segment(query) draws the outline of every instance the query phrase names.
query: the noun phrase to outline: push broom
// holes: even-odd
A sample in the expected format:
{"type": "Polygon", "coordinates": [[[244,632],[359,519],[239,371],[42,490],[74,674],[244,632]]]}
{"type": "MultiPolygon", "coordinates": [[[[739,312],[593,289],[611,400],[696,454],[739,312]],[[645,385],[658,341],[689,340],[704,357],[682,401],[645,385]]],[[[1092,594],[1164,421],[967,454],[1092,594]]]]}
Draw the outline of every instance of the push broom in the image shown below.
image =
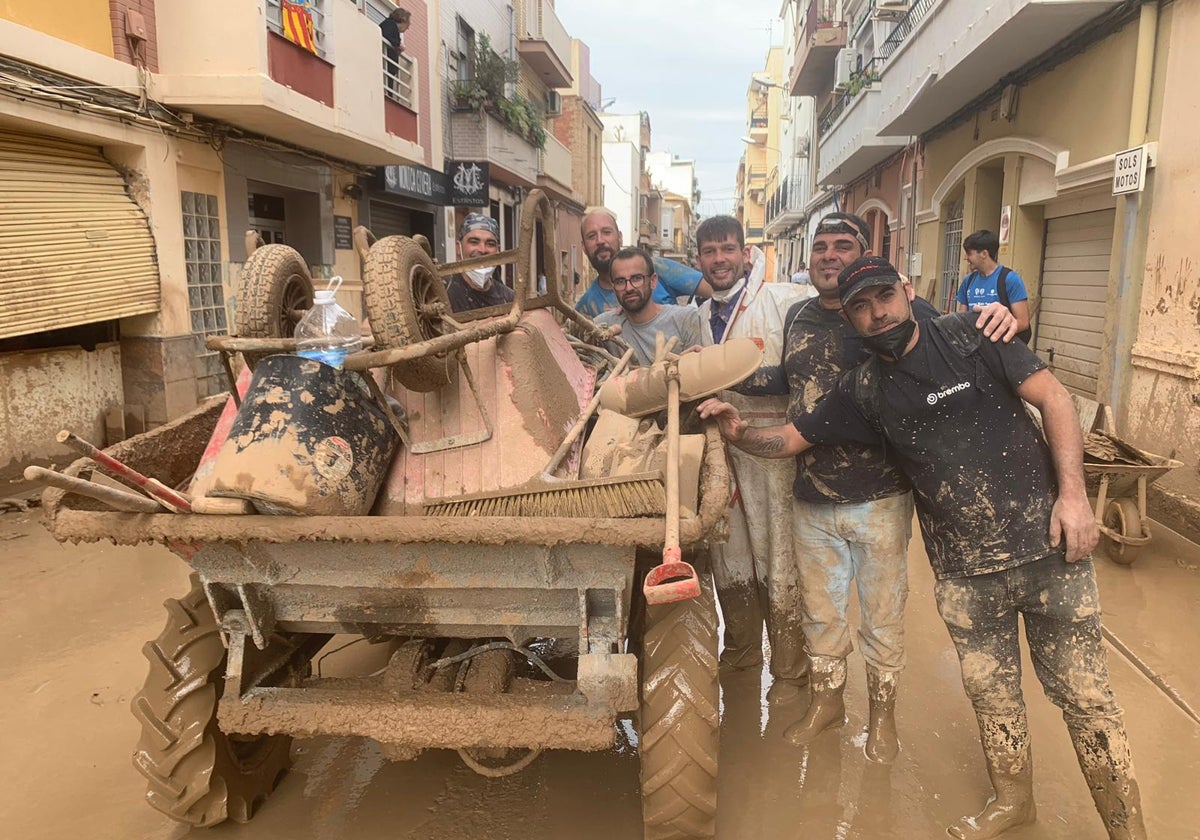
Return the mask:
{"type": "MultiPolygon", "coordinates": [[[[666,494],[661,473],[653,472],[596,479],[564,479],[553,475],[586,427],[587,423],[600,405],[602,394],[598,391],[540,474],[522,485],[507,489],[432,500],[425,505],[424,511],[427,516],[493,516],[626,518],[664,515],[667,509],[666,494]]],[[[620,376],[630,363],[634,350],[628,349],[610,374],[610,380],[620,376]]]]}

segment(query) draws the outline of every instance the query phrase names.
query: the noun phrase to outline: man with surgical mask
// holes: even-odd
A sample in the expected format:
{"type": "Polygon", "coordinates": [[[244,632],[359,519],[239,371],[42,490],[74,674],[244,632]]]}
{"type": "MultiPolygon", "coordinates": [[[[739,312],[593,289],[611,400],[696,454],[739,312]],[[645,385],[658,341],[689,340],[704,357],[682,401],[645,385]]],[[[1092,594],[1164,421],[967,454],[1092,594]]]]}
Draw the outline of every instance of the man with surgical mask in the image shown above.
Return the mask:
{"type": "MultiPolygon", "coordinates": [[[[513,302],[514,292],[501,281],[499,266],[472,269],[453,276],[445,285],[453,313],[513,302]]],[[[481,214],[469,213],[461,226],[457,246],[459,259],[467,259],[500,253],[499,228],[495,220],[481,214]]]]}
{"type": "MultiPolygon", "coordinates": [[[[725,543],[712,546],[714,580],[726,627],[721,666],[739,670],[760,667],[762,660],[762,634],[765,621],[771,650],[770,670],[774,680],[767,697],[774,702],[798,701],[808,680],[808,660],[803,649],[799,571],[793,557],[791,486],[795,473],[794,464],[733,450],[729,451],[735,478],[735,492],[730,511],[730,537],[725,543]]],[[[696,231],[700,269],[713,290],[711,299],[699,306],[704,345],[721,344],[734,337],[757,339],[769,364],[776,367],[783,348],[784,318],[791,306],[803,299],[797,285],[764,282],[765,259],[757,259],[747,277],[748,253],[741,224],[731,216],[716,216],[706,219],[696,231]]],[[[735,389],[721,392],[721,399],[737,405],[753,425],[773,425],[787,421],[787,395],[748,395],[735,389]]]]}

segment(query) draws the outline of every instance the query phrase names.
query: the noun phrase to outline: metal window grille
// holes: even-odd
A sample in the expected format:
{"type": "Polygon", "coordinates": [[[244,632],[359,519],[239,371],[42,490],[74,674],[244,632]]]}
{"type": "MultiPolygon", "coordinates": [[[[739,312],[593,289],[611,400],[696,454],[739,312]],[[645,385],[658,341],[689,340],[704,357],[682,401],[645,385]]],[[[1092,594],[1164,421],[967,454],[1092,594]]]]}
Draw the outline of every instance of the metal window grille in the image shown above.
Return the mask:
{"type": "Polygon", "coordinates": [[[963,237],[963,202],[960,200],[950,207],[945,227],[943,246],[943,260],[940,281],[941,299],[945,301],[944,311],[951,311],[953,307],[953,298],[958,286],[961,245],[963,237]]]}
{"type": "Polygon", "coordinates": [[[222,278],[222,261],[217,196],[183,191],[181,195],[186,280],[192,333],[200,339],[196,367],[199,395],[203,397],[226,390],[225,378],[219,355],[204,348],[203,341],[207,336],[225,334],[228,330],[222,278]]]}
{"type": "MultiPolygon", "coordinates": [[[[314,38],[317,48],[317,55],[326,59],[326,15],[324,5],[325,0],[289,0],[296,5],[304,5],[313,19],[314,38]]],[[[281,36],[284,36],[283,27],[282,0],[266,0],[267,22],[268,29],[281,36]]]]}

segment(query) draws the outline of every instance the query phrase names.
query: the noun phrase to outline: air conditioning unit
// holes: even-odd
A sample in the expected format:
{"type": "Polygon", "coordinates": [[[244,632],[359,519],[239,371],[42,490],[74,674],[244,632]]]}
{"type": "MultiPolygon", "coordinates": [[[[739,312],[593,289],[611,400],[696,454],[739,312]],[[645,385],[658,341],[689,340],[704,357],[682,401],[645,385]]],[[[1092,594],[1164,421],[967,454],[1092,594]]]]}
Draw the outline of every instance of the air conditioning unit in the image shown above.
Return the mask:
{"type": "Polygon", "coordinates": [[[843,48],[838,50],[835,67],[835,90],[843,90],[848,87],[856,68],[856,51],[852,48],[843,48]]]}
{"type": "Polygon", "coordinates": [[[546,110],[548,117],[562,114],[562,102],[561,93],[551,90],[546,92],[546,110]]]}
{"type": "Polygon", "coordinates": [[[874,17],[876,20],[889,21],[896,21],[905,14],[909,10],[910,0],[876,0],[874,17]]]}

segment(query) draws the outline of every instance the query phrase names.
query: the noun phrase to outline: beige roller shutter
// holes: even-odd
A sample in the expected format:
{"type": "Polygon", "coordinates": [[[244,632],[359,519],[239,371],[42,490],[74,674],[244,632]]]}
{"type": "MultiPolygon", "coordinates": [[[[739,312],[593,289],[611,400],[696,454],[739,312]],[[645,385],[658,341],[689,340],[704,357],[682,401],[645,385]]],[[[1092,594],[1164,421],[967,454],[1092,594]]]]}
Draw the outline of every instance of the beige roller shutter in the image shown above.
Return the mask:
{"type": "Polygon", "coordinates": [[[1050,364],[1055,374],[1070,391],[1091,398],[1096,398],[1099,362],[1102,347],[1115,214],[1115,209],[1086,213],[1047,220],[1041,294],[1038,309],[1035,349],[1038,354],[1050,364]]]}
{"type": "Polygon", "coordinates": [[[51,138],[0,131],[0,338],[4,338],[157,311],[160,298],[156,253],[146,216],[128,194],[122,175],[102,157],[99,148],[51,138]]]}
{"type": "Polygon", "coordinates": [[[412,232],[410,212],[408,208],[372,199],[370,203],[370,227],[372,234],[378,238],[393,235],[411,236],[412,232]]]}

